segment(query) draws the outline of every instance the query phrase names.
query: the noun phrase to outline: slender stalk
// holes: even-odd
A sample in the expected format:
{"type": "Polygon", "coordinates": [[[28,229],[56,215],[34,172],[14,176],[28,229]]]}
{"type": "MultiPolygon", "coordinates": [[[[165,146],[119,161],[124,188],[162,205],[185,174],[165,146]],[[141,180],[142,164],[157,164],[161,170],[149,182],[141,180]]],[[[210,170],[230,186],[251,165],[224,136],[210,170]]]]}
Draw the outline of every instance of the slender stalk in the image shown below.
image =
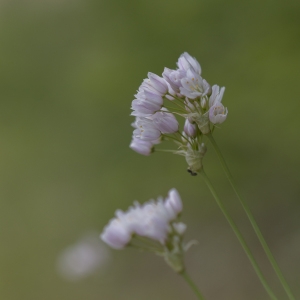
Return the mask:
{"type": "Polygon", "coordinates": [[[296,300],[292,293],[290,288],[281,271],[268,245],[262,234],[262,233],[251,212],[248,206],[245,201],[241,196],[235,184],[233,177],[219,148],[213,137],[210,132],[207,136],[212,144],[218,156],[227,177],[231,185],[241,204],[251,224],[261,244],[271,264],[281,283],[284,289],[290,300],[296,300]]]}
{"type": "Polygon", "coordinates": [[[213,187],[209,179],[203,169],[202,169],[199,174],[201,174],[205,182],[210,190],[218,205],[231,227],[239,241],[250,261],[256,273],[265,289],[269,295],[271,299],[276,300],[278,300],[269,286],[252,253],[237,226],[226,210],[224,206],[213,187]]]}
{"type": "Polygon", "coordinates": [[[198,299],[203,300],[204,300],[204,298],[197,286],[195,284],[186,272],[187,271],[184,271],[181,273],[180,274],[185,280],[189,285],[194,292],[198,299]]]}

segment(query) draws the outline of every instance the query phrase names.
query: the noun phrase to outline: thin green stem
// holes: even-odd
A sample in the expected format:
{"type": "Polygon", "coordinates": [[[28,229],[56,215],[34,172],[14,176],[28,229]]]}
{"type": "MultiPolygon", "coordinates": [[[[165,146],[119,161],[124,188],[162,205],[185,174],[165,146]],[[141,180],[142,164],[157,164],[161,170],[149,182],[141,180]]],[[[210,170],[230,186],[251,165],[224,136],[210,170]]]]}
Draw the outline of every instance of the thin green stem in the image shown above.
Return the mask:
{"type": "Polygon", "coordinates": [[[176,137],[171,136],[164,134],[162,134],[163,136],[167,138],[172,139],[178,142],[182,142],[176,137]]]}
{"type": "Polygon", "coordinates": [[[159,111],[166,113],[175,113],[180,114],[180,116],[183,114],[187,114],[185,113],[187,112],[182,109],[175,107],[167,105],[164,105],[164,109],[165,108],[169,111],[161,110],[159,111]]]}
{"type": "Polygon", "coordinates": [[[195,284],[186,272],[187,271],[184,271],[181,273],[180,274],[185,280],[189,285],[194,292],[198,299],[203,300],[204,300],[204,298],[197,286],[195,284]]]}
{"type": "Polygon", "coordinates": [[[188,143],[192,146],[193,146],[190,140],[186,137],[179,131],[177,133],[184,139],[188,142],[186,143],[188,143]]]}
{"type": "Polygon", "coordinates": [[[207,136],[212,144],[218,156],[227,177],[231,185],[241,204],[251,224],[261,244],[271,264],[281,283],[284,289],[290,300],[295,300],[295,299],[288,284],[283,275],[267,243],[263,236],[261,231],[252,214],[247,204],[240,194],[236,186],[232,175],[218,146],[210,132],[207,136]]]}
{"type": "Polygon", "coordinates": [[[250,261],[256,273],[265,289],[269,295],[271,299],[276,300],[277,300],[276,296],[275,295],[269,286],[252,253],[237,226],[226,210],[224,206],[213,187],[209,179],[203,169],[200,172],[201,175],[208,187],[216,201],[219,207],[227,220],[239,241],[250,261]]]}
{"type": "Polygon", "coordinates": [[[181,110],[185,111],[185,107],[178,103],[173,100],[168,99],[168,98],[165,97],[163,98],[169,101],[173,104],[178,106],[178,108],[179,106],[181,110]]]}
{"type": "Polygon", "coordinates": [[[156,250],[158,249],[147,247],[149,246],[144,247],[146,246],[137,245],[132,242],[126,245],[129,247],[132,247],[136,249],[141,251],[148,252],[161,253],[161,251],[156,250]]]}

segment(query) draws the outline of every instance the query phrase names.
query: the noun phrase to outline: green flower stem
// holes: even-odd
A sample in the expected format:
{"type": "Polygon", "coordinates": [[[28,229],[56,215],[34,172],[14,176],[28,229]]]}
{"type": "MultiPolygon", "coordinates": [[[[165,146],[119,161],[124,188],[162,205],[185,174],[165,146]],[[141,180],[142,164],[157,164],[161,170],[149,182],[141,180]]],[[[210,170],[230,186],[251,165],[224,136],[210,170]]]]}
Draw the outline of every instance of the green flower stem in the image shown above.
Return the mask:
{"type": "Polygon", "coordinates": [[[232,229],[237,237],[239,241],[250,261],[256,273],[265,289],[269,295],[271,299],[276,300],[278,300],[277,299],[273,292],[267,283],[265,278],[249,248],[247,244],[237,226],[233,220],[229,215],[224,206],[213,187],[203,168],[202,169],[199,173],[202,177],[207,185],[222,212],[229,223],[232,229]]]}
{"type": "Polygon", "coordinates": [[[202,300],[206,300],[205,299],[198,288],[186,272],[187,271],[184,271],[179,274],[185,279],[185,280],[189,285],[194,292],[198,299],[202,300]]]}
{"type": "Polygon", "coordinates": [[[292,293],[290,288],[281,271],[275,259],[260,230],[258,225],[255,220],[250,210],[245,201],[241,196],[235,184],[234,180],[228,167],[222,154],[211,133],[210,132],[207,136],[212,144],[219,158],[226,175],[230,183],[240,202],[250,222],[260,242],[270,262],[282,285],[284,289],[290,300],[296,300],[292,293]]]}

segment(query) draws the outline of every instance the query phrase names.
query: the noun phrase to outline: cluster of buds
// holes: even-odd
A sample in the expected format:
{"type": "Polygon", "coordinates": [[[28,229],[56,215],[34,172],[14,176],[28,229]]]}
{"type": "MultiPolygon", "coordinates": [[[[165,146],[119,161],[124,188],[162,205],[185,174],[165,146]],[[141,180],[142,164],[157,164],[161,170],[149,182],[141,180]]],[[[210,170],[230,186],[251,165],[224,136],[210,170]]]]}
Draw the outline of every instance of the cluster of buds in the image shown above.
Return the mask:
{"type": "Polygon", "coordinates": [[[133,111],[131,115],[136,117],[133,127],[135,128],[130,146],[133,150],[143,155],[150,155],[154,150],[155,145],[166,139],[174,141],[178,147],[176,150],[171,150],[174,154],[184,155],[189,166],[189,171],[192,175],[196,175],[202,168],[202,159],[206,151],[205,146],[202,141],[203,135],[209,134],[216,124],[224,122],[227,116],[228,110],[221,103],[225,89],[213,84],[212,88],[209,83],[201,77],[201,67],[197,60],[185,52],[179,57],[176,70],[165,68],[162,77],[152,73],[148,73],[148,78],[143,81],[136,94],[131,107],[133,111]],[[179,128],[179,124],[175,116],[182,117],[186,120],[182,131],[179,128]]]}
{"type": "Polygon", "coordinates": [[[137,202],[125,212],[117,210],[114,217],[104,229],[101,235],[101,239],[110,246],[115,249],[122,249],[128,246],[134,247],[139,249],[153,252],[164,257],[167,263],[177,272],[181,272],[184,270],[183,257],[184,251],[187,250],[188,246],[183,245],[183,235],[186,229],[186,225],[178,220],[182,210],[182,202],[179,194],[176,189],[170,190],[166,199],[158,198],[157,201],[151,200],[142,205],[137,202]]]}

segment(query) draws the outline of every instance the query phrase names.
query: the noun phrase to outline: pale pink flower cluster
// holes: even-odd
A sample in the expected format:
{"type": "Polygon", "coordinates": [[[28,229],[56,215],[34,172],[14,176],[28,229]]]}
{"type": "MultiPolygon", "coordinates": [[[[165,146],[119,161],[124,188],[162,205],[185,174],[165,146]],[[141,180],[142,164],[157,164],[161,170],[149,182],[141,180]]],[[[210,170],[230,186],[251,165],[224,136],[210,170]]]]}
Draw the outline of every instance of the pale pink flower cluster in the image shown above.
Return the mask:
{"type": "Polygon", "coordinates": [[[185,230],[186,226],[182,223],[178,222],[178,217],[182,210],[182,202],[179,194],[175,188],[169,191],[168,197],[164,200],[160,198],[156,201],[152,200],[141,205],[137,202],[125,212],[117,210],[115,214],[115,218],[111,219],[108,225],[104,229],[101,235],[101,239],[111,247],[117,249],[121,249],[130,243],[132,239],[135,235],[148,238],[158,242],[164,246],[171,236],[177,235],[181,236],[185,230]]]}
{"type": "Polygon", "coordinates": [[[92,232],[86,234],[81,238],[74,244],[70,245],[61,252],[58,257],[57,262],[57,269],[60,275],[65,279],[71,281],[76,281],[88,276],[99,270],[105,270],[107,266],[111,259],[109,249],[104,243],[99,240],[97,233],[92,232]]]}
{"type": "Polygon", "coordinates": [[[180,150],[178,154],[184,155],[182,151],[187,151],[188,148],[198,151],[202,141],[202,136],[211,132],[212,127],[225,121],[227,117],[228,110],[223,106],[222,101],[225,89],[215,85],[211,86],[201,75],[201,67],[197,60],[185,52],[179,57],[176,70],[165,68],[161,77],[152,73],[148,73],[148,78],[143,81],[136,94],[131,107],[133,111],[131,115],[135,116],[133,137],[130,148],[139,153],[145,155],[149,155],[154,151],[154,146],[162,141],[162,138],[175,140],[178,145],[180,150]],[[186,118],[183,131],[179,131],[179,124],[175,116],[186,118]]]}

